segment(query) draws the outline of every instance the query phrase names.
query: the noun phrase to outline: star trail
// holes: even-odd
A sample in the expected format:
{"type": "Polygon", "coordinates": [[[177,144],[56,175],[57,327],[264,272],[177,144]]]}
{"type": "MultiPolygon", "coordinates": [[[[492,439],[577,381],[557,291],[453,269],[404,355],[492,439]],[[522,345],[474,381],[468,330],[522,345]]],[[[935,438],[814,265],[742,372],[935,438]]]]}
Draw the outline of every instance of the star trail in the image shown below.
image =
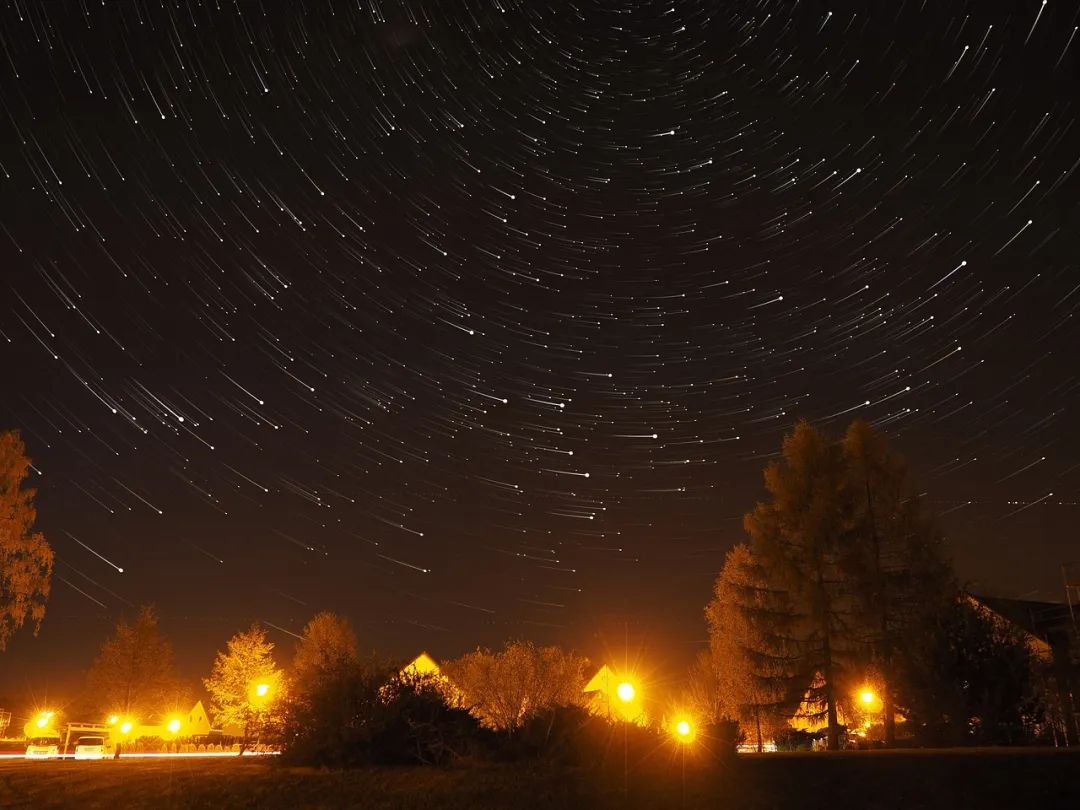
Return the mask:
{"type": "Polygon", "coordinates": [[[1077,556],[1080,253],[1079,6],[1061,2],[983,3],[585,2],[97,3],[70,4],[7,2],[0,14],[0,97],[6,135],[0,144],[0,358],[4,371],[0,426],[20,428],[34,462],[40,525],[56,551],[58,577],[43,635],[86,657],[118,613],[152,600],[198,669],[233,630],[256,618],[295,631],[319,607],[344,611],[370,644],[406,655],[426,646],[449,654],[516,635],[587,645],[605,616],[630,617],[686,644],[704,638],[701,610],[725,552],[743,537],[740,518],[761,494],[761,469],[800,416],[839,432],[856,416],[884,429],[906,456],[943,522],[960,575],[1007,595],[1060,599],[1060,562],[1077,556]]]}

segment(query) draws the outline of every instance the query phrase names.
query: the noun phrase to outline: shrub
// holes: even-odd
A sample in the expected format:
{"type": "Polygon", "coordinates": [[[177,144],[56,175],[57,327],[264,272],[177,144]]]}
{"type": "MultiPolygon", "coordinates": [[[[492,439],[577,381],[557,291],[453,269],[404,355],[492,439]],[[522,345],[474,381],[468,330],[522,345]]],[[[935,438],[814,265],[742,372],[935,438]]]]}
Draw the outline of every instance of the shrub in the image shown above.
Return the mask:
{"type": "Polygon", "coordinates": [[[285,712],[283,756],[287,761],[331,767],[353,767],[375,764],[423,764],[444,766],[460,758],[482,756],[491,749],[491,735],[482,731],[478,722],[465,710],[448,705],[442,684],[432,678],[393,676],[386,667],[371,667],[364,670],[344,672],[314,685],[291,701],[285,712]]]}
{"type": "Polygon", "coordinates": [[[702,745],[713,759],[729,759],[734,757],[738,750],[738,746],[746,740],[746,734],[736,719],[722,719],[703,728],[701,733],[702,745]]]}
{"type": "Polygon", "coordinates": [[[775,737],[775,742],[777,751],[810,751],[813,747],[813,743],[818,735],[799,729],[787,728],[779,731],[775,737]]]}
{"type": "Polygon", "coordinates": [[[448,705],[442,685],[436,679],[420,677],[397,677],[381,691],[378,712],[378,730],[372,739],[372,753],[376,764],[420,764],[444,766],[458,759],[483,756],[491,751],[494,734],[482,729],[478,720],[466,710],[448,705]]]}
{"type": "Polygon", "coordinates": [[[559,706],[546,709],[529,717],[517,732],[500,735],[497,756],[502,759],[540,758],[564,764],[582,765],[598,757],[611,734],[612,725],[605,720],[593,715],[581,706],[559,706]]]}
{"type": "Polygon", "coordinates": [[[131,751],[142,753],[159,753],[163,751],[165,747],[164,741],[160,737],[154,736],[143,736],[136,739],[131,746],[131,751]]]}
{"type": "Polygon", "coordinates": [[[351,767],[370,763],[373,759],[372,742],[378,730],[380,694],[387,673],[380,669],[354,671],[308,685],[306,692],[291,697],[285,711],[283,756],[288,760],[308,764],[332,767],[351,767]]]}

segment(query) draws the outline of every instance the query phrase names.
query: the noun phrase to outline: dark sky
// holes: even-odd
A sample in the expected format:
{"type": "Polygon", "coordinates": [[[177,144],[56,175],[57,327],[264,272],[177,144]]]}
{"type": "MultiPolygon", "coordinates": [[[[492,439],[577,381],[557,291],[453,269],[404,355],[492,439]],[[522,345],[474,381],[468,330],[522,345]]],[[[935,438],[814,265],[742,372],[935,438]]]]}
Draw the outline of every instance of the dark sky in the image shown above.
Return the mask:
{"type": "Polygon", "coordinates": [[[394,655],[451,655],[516,636],[570,644],[597,658],[625,646],[650,666],[684,664],[705,634],[701,611],[726,550],[742,538],[741,517],[761,494],[761,469],[798,416],[838,432],[856,415],[882,427],[909,460],[930,505],[941,513],[960,576],[980,591],[1060,599],[1060,563],[1077,552],[1080,253],[1079,7],[1072,3],[904,2],[881,4],[698,1],[545,3],[521,0],[246,4],[210,3],[6,3],[2,11],[0,182],[0,427],[20,427],[34,462],[40,525],[58,554],[52,597],[40,638],[23,633],[0,660],[0,692],[69,693],[114,621],[143,602],[156,603],[186,675],[201,676],[227,637],[256,619],[296,633],[318,608],[347,614],[365,644],[394,655]]]}

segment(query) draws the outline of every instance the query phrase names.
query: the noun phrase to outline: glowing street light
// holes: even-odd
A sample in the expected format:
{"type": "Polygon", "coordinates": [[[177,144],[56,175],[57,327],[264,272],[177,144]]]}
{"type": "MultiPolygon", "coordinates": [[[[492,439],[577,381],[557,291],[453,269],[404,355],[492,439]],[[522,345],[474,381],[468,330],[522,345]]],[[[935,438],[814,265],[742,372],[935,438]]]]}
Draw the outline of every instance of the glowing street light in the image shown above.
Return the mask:
{"type": "Polygon", "coordinates": [[[129,734],[132,731],[133,725],[131,721],[124,721],[120,727],[120,732],[125,735],[129,734]]]}
{"type": "Polygon", "coordinates": [[[116,725],[119,721],[119,717],[116,715],[111,715],[108,719],[108,725],[116,725]]]}
{"type": "Polygon", "coordinates": [[[629,703],[634,700],[636,692],[634,685],[627,681],[625,681],[617,685],[616,693],[619,699],[625,703],[629,703]]]}
{"type": "Polygon", "coordinates": [[[256,697],[265,698],[268,694],[271,686],[267,683],[258,683],[255,688],[256,697]]]}
{"type": "Polygon", "coordinates": [[[49,724],[55,713],[51,711],[43,711],[36,722],[36,726],[41,729],[45,729],[49,724]]]}
{"type": "Polygon", "coordinates": [[[181,721],[177,718],[172,718],[167,725],[167,730],[172,734],[176,734],[180,731],[181,725],[181,721]]]}
{"type": "Polygon", "coordinates": [[[860,692],[860,698],[863,703],[868,705],[873,704],[876,700],[876,696],[872,690],[865,689],[860,692]]]}
{"type": "Polygon", "coordinates": [[[676,741],[683,744],[692,742],[696,738],[697,729],[695,719],[691,713],[682,708],[678,708],[670,716],[672,718],[667,728],[676,741]]]}

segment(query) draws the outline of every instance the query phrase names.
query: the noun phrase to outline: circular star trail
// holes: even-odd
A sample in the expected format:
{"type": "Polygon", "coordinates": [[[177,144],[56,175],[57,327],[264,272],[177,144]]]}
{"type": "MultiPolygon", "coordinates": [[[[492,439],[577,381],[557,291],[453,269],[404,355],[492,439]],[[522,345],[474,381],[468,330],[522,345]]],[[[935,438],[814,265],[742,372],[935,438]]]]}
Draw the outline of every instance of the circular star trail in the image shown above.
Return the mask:
{"type": "Polygon", "coordinates": [[[1067,3],[833,4],[670,2],[473,2],[7,4],[0,15],[0,96],[7,135],[0,146],[2,427],[20,427],[35,463],[40,521],[59,557],[46,633],[84,649],[118,612],[154,600],[198,666],[227,635],[254,618],[294,631],[317,608],[341,609],[373,644],[403,654],[426,645],[449,653],[517,634],[585,645],[606,616],[658,622],[664,634],[688,642],[703,636],[699,614],[725,550],[741,539],[741,517],[761,491],[761,469],[800,416],[839,430],[856,416],[881,427],[907,456],[945,526],[961,575],[990,587],[1053,598],[1076,516],[1080,255],[1077,7],[1067,3]]]}

